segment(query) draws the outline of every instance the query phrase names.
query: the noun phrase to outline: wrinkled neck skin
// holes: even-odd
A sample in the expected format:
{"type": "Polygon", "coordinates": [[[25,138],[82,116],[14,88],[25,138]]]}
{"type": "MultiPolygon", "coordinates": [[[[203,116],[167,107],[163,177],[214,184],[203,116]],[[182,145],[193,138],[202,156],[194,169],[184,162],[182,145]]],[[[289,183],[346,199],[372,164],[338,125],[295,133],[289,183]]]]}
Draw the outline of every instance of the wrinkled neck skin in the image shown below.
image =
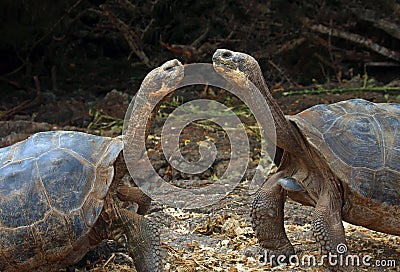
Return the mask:
{"type": "Polygon", "coordinates": [[[273,117],[276,129],[277,141],[277,146],[281,148],[287,152],[294,154],[304,154],[305,151],[307,151],[302,138],[297,128],[287,119],[268,89],[261,71],[261,69],[257,64],[257,67],[251,67],[252,71],[249,78],[253,83],[261,92],[266,100],[270,108],[271,113],[273,117]]]}
{"type": "MultiPolygon", "coordinates": [[[[340,183],[331,172],[325,162],[306,141],[296,126],[287,119],[268,89],[258,63],[256,63],[256,67],[245,67],[251,70],[249,78],[253,83],[261,92],[266,100],[272,114],[276,128],[277,146],[285,151],[279,166],[280,170],[285,173],[283,175],[293,177],[306,188],[310,198],[316,203],[324,188],[332,187],[330,191],[339,199],[341,190],[340,183]]],[[[308,205],[312,205],[308,200],[307,203],[299,202],[308,205]]]]}

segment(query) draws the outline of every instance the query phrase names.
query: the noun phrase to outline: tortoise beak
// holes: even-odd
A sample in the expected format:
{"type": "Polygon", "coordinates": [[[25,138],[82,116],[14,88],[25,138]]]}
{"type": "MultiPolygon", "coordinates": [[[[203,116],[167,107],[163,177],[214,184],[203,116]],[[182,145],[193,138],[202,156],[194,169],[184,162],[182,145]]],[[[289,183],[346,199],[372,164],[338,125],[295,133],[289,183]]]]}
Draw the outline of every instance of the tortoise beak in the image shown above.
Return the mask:
{"type": "Polygon", "coordinates": [[[162,67],[164,71],[169,71],[175,68],[175,67],[182,66],[183,66],[181,62],[179,60],[175,59],[168,61],[163,64],[162,67]]]}

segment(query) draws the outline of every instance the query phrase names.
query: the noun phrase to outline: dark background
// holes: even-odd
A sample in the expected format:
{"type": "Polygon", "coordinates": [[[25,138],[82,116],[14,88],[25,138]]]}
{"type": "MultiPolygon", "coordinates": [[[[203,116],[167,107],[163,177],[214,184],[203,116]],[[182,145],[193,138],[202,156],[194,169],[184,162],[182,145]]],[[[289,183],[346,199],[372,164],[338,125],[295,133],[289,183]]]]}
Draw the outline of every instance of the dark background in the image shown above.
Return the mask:
{"type": "MultiPolygon", "coordinates": [[[[134,94],[148,71],[169,59],[176,58],[186,63],[209,62],[216,48],[226,48],[251,54],[259,61],[267,81],[278,99],[282,92],[317,88],[321,85],[329,89],[345,87],[350,80],[360,81],[351,87],[366,87],[366,82],[373,82],[373,86],[398,86],[400,67],[400,4],[397,0],[367,1],[346,0],[314,1],[231,1],[227,0],[183,1],[162,0],[154,1],[112,0],[61,0],[57,1],[11,0],[2,0],[0,11],[0,96],[0,119],[5,120],[27,119],[65,125],[87,126],[90,121],[87,110],[100,98],[113,89],[134,94]]],[[[390,100],[398,101],[395,94],[390,100]]],[[[299,105],[300,110],[307,105],[299,105]]],[[[288,108],[297,108],[295,104],[288,108]]]]}

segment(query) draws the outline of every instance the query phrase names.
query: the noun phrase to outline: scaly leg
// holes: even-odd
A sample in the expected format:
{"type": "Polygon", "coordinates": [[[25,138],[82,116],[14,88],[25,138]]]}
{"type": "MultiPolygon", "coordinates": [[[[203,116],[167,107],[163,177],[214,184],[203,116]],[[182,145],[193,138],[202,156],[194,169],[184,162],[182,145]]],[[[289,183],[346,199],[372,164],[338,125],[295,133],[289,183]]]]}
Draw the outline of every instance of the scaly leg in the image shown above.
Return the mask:
{"type": "Polygon", "coordinates": [[[134,261],[135,267],[138,272],[162,272],[162,266],[161,247],[158,228],[147,219],[129,210],[121,209],[118,213],[117,211],[118,216],[111,226],[109,237],[124,246],[134,261]]]}
{"type": "MultiPolygon", "coordinates": [[[[342,202],[340,197],[337,197],[332,193],[327,192],[322,194],[317,203],[314,214],[313,223],[313,230],[315,238],[320,245],[320,251],[323,256],[329,257],[329,255],[333,256],[332,260],[335,261],[339,260],[339,255],[347,255],[347,245],[345,239],[344,228],[342,223],[341,210],[342,202]]],[[[329,263],[329,259],[325,259],[325,263],[331,266],[336,266],[342,264],[329,263]]]]}
{"type": "Polygon", "coordinates": [[[261,246],[267,250],[269,260],[266,261],[272,262],[272,255],[275,255],[275,261],[280,254],[287,257],[285,261],[288,262],[288,258],[292,255],[294,255],[294,249],[287,237],[284,227],[284,204],[286,197],[286,193],[280,185],[275,182],[283,175],[281,173],[277,173],[268,180],[258,191],[252,204],[251,216],[253,228],[261,246]]]}
{"type": "Polygon", "coordinates": [[[103,209],[90,235],[90,239],[93,245],[104,239],[110,239],[119,243],[127,249],[128,253],[131,257],[138,272],[162,272],[162,259],[160,237],[159,231],[157,225],[153,223],[145,217],[134,212],[120,207],[120,201],[116,195],[107,195],[105,200],[103,209]]]}
{"type": "Polygon", "coordinates": [[[139,205],[137,213],[141,215],[145,215],[147,213],[151,206],[151,198],[144,194],[142,190],[139,189],[141,188],[122,185],[117,188],[117,192],[118,198],[122,201],[134,202],[138,204],[139,205]]]}

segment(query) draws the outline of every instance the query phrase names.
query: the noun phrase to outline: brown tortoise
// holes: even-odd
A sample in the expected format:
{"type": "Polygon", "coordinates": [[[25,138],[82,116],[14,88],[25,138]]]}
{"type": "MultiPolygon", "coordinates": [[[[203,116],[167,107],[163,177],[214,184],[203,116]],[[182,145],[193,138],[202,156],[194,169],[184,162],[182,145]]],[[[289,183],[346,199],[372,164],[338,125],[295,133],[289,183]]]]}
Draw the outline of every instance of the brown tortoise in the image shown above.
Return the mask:
{"type": "Polygon", "coordinates": [[[272,254],[289,256],[294,254],[294,250],[285,233],[283,208],[286,196],[302,204],[315,207],[312,226],[315,237],[323,254],[336,254],[338,245],[346,244],[342,220],[374,230],[400,236],[400,105],[392,103],[375,104],[359,98],[328,105],[318,105],[293,116],[285,116],[267,88],[260,67],[254,58],[246,54],[218,48],[213,57],[214,67],[226,67],[244,73],[254,84],[264,96],[271,111],[276,129],[276,144],[283,152],[276,173],[270,176],[256,194],[252,206],[251,214],[253,227],[260,244],[272,254]]]}
{"type": "MultiPolygon", "coordinates": [[[[55,271],[79,261],[89,249],[104,239],[112,239],[125,246],[129,254],[133,259],[137,271],[153,272],[162,270],[159,234],[157,228],[141,215],[122,207],[122,201],[134,201],[141,204],[143,195],[137,188],[124,186],[114,179],[114,162],[123,147],[123,137],[110,138],[72,131],[49,131],[35,134],[26,140],[0,150],[0,271],[55,271]]],[[[174,88],[183,78],[184,71],[180,62],[174,60],[168,62],[150,72],[144,80],[139,91],[142,97],[164,95],[159,89],[174,88]]]]}

